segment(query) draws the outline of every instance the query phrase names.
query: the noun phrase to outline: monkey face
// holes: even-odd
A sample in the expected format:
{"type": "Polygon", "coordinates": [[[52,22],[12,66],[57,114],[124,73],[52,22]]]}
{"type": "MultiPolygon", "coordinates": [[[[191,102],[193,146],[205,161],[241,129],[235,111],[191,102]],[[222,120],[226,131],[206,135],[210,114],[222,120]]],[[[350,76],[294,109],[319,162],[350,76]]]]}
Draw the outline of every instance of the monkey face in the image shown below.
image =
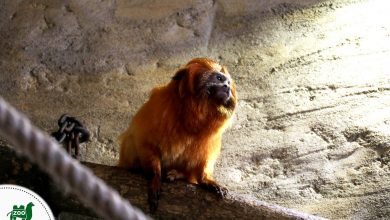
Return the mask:
{"type": "Polygon", "coordinates": [[[208,98],[221,105],[226,105],[231,98],[232,97],[231,86],[231,79],[229,75],[225,75],[224,73],[216,71],[212,72],[204,75],[206,75],[204,82],[200,82],[199,85],[200,94],[204,95],[204,94],[208,96],[208,98]]]}
{"type": "Polygon", "coordinates": [[[236,92],[234,83],[226,69],[226,68],[211,60],[203,58],[197,58],[188,63],[185,68],[180,69],[172,79],[178,83],[178,90],[181,97],[195,97],[202,101],[207,100],[219,106],[223,106],[229,109],[234,109],[236,101],[236,92]]]}

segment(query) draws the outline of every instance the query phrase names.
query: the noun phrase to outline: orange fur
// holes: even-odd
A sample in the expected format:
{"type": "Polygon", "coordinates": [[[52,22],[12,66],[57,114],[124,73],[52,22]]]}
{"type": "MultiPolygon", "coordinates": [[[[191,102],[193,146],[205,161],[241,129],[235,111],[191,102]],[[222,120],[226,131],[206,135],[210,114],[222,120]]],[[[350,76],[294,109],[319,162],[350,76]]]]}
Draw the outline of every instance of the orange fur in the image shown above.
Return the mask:
{"type": "Polygon", "coordinates": [[[183,68],[178,71],[173,79],[167,84],[153,89],[149,99],[134,116],[127,130],[119,136],[120,150],[119,166],[129,168],[142,168],[146,175],[150,178],[149,201],[152,210],[157,208],[157,200],[160,187],[161,172],[167,172],[173,170],[181,177],[192,183],[210,185],[219,189],[219,185],[213,181],[212,176],[214,165],[220,152],[222,135],[234,111],[237,99],[234,81],[230,81],[231,99],[227,106],[215,103],[208,98],[197,93],[197,89],[200,85],[212,71],[218,71],[230,79],[230,75],[225,68],[213,61],[205,58],[198,58],[192,60],[183,68]],[[175,77],[181,79],[175,81],[175,77]]]}

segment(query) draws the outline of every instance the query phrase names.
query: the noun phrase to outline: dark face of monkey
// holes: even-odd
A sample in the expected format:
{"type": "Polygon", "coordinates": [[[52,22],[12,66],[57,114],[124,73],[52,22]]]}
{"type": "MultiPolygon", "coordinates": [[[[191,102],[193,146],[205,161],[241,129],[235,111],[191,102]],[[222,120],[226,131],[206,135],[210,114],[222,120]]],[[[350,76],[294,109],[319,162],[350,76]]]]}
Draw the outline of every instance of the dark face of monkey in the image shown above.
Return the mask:
{"type": "Polygon", "coordinates": [[[230,76],[224,74],[220,72],[215,71],[207,74],[204,74],[201,78],[199,84],[198,89],[203,96],[206,96],[214,102],[219,105],[223,105],[227,107],[230,105],[229,103],[232,96],[231,89],[231,81],[230,76]]]}
{"type": "Polygon", "coordinates": [[[174,81],[179,81],[179,91],[180,97],[191,96],[196,97],[202,100],[208,100],[218,106],[222,106],[232,111],[235,107],[235,97],[233,97],[232,91],[234,88],[232,80],[229,74],[214,69],[210,69],[210,67],[205,67],[198,64],[193,64],[190,67],[182,69],[177,72],[173,78],[174,81]]]}
{"type": "Polygon", "coordinates": [[[230,77],[218,72],[213,72],[209,77],[206,84],[207,92],[208,93],[210,98],[214,99],[218,104],[222,104],[225,105],[231,97],[230,78],[230,77]]]}

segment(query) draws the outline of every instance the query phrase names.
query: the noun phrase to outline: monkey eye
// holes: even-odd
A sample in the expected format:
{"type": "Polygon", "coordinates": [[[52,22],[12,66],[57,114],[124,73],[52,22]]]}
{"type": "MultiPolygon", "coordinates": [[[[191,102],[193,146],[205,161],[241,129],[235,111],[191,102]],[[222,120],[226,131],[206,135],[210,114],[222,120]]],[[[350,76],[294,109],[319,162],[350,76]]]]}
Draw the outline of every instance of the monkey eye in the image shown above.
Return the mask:
{"type": "Polygon", "coordinates": [[[216,76],[215,76],[218,81],[223,82],[226,80],[226,77],[223,75],[219,73],[216,73],[216,76]]]}

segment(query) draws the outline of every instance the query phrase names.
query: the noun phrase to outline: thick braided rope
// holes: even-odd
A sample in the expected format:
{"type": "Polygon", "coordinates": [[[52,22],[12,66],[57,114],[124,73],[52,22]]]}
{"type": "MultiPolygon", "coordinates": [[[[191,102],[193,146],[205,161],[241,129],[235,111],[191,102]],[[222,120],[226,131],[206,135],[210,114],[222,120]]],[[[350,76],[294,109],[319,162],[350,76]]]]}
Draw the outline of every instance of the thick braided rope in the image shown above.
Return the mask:
{"type": "Polygon", "coordinates": [[[56,180],[59,185],[75,194],[84,204],[88,206],[98,214],[106,219],[128,220],[133,219],[149,219],[139,210],[131,206],[128,201],[121,198],[118,193],[106,185],[103,181],[92,174],[92,172],[67,155],[63,149],[54,141],[48,136],[38,129],[34,127],[28,119],[7,103],[0,96],[0,135],[13,144],[15,149],[18,149],[21,153],[27,157],[33,162],[37,163],[41,169],[47,172],[52,178],[56,180]]]}

